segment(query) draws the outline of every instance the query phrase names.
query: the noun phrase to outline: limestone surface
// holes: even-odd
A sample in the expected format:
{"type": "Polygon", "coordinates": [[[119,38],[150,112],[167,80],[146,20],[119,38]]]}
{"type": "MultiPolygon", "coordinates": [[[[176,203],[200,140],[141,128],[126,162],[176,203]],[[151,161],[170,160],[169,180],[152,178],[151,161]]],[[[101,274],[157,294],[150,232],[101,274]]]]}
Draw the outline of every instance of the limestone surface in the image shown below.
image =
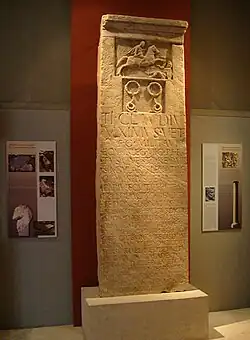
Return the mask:
{"type": "Polygon", "coordinates": [[[187,22],[111,15],[106,15],[102,18],[98,60],[98,98],[97,121],[98,132],[97,145],[97,165],[96,182],[97,216],[98,270],[100,292],[102,296],[111,296],[162,292],[174,290],[176,285],[188,283],[188,205],[187,182],[186,126],[185,103],[184,53],[183,43],[187,22]]]}

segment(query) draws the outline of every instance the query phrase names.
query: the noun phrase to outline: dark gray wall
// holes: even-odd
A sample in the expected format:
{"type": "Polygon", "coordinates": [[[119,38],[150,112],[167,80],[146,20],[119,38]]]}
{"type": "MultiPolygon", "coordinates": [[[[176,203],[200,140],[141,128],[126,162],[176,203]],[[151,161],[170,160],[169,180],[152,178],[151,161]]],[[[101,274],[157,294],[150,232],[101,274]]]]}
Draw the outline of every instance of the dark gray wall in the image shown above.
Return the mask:
{"type": "Polygon", "coordinates": [[[250,69],[249,65],[250,55],[250,22],[249,17],[250,3],[246,1],[222,0],[191,0],[191,15],[191,146],[191,283],[209,294],[210,306],[211,310],[217,310],[246,307],[250,307],[250,268],[249,264],[250,252],[250,211],[248,207],[250,184],[248,173],[250,172],[250,160],[248,151],[250,147],[250,102],[249,89],[250,69]],[[207,233],[201,234],[201,144],[206,142],[225,143],[243,143],[243,171],[244,175],[243,202],[243,229],[239,232],[207,233]]]}
{"type": "Polygon", "coordinates": [[[24,105],[30,104],[32,107],[36,106],[44,108],[54,108],[69,109],[70,83],[70,1],[66,0],[47,0],[39,1],[25,0],[21,1],[15,0],[10,1],[6,0],[0,1],[0,40],[1,44],[0,69],[0,101],[2,106],[12,104],[17,108],[17,104],[24,105]]]}
{"type": "Polygon", "coordinates": [[[0,4],[0,41],[1,45],[0,64],[0,182],[1,189],[0,202],[1,219],[0,225],[0,329],[49,325],[68,324],[72,323],[71,290],[71,254],[70,221],[70,116],[69,108],[70,96],[70,17],[69,0],[52,0],[34,1],[30,0],[18,1],[3,0],[0,4]],[[57,141],[58,175],[58,236],[57,240],[7,239],[6,203],[5,144],[6,140],[53,140],[57,141]]]}
{"type": "Polygon", "coordinates": [[[231,110],[250,110],[249,82],[250,74],[249,62],[250,58],[250,41],[249,37],[250,29],[250,22],[249,18],[250,6],[250,1],[220,0],[191,0],[191,104],[192,108],[231,110]]]}
{"type": "Polygon", "coordinates": [[[250,140],[249,136],[250,126],[250,113],[242,112],[221,112],[202,110],[197,110],[193,115],[191,121],[191,215],[191,280],[192,284],[208,293],[211,310],[223,310],[246,307],[250,307],[250,268],[249,264],[250,254],[250,211],[249,206],[250,178],[248,174],[250,173],[250,154],[248,151],[250,147],[250,140]],[[231,231],[204,233],[201,232],[202,182],[202,168],[201,149],[202,143],[242,143],[243,148],[242,209],[242,231],[231,231]]]}

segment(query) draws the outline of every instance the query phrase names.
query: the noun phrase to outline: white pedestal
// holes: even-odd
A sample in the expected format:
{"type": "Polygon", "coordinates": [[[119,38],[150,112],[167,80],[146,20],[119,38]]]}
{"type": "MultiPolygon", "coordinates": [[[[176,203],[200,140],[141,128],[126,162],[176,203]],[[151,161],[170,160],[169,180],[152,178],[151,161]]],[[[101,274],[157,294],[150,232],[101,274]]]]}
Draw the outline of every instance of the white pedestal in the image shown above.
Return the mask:
{"type": "Polygon", "coordinates": [[[86,340],[208,340],[208,296],[200,290],[195,290],[180,292],[142,295],[111,297],[100,298],[98,288],[82,288],[82,320],[83,330],[85,334],[86,340]]]}

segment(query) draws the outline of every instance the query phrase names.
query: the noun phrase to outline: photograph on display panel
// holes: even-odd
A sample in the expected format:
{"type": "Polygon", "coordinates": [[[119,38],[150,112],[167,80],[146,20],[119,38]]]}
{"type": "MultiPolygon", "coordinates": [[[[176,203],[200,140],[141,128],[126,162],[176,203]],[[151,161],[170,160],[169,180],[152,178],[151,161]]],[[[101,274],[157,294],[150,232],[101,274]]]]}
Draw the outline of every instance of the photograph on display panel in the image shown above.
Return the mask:
{"type": "Polygon", "coordinates": [[[40,176],[39,178],[40,196],[41,197],[54,197],[54,176],[40,176]]]}
{"type": "Polygon", "coordinates": [[[239,144],[225,144],[205,143],[202,148],[203,158],[203,206],[202,231],[220,231],[225,230],[240,229],[242,225],[241,217],[242,215],[242,196],[241,189],[242,185],[241,181],[242,169],[242,146],[239,144]]]}
{"type": "Polygon", "coordinates": [[[206,202],[213,201],[214,203],[215,199],[215,187],[211,187],[211,186],[209,187],[205,187],[205,200],[206,202]]]}
{"type": "Polygon", "coordinates": [[[54,151],[42,150],[39,153],[39,171],[42,172],[54,172],[54,160],[55,154],[54,156],[54,151]]]}
{"type": "Polygon", "coordinates": [[[219,230],[223,230],[237,228],[241,228],[241,162],[241,147],[236,145],[228,145],[224,144],[219,146],[219,152],[220,162],[218,174],[218,191],[219,195],[218,200],[219,208],[218,206],[219,230]]]}
{"type": "Polygon", "coordinates": [[[19,238],[24,237],[57,237],[56,186],[55,156],[56,146],[55,142],[21,141],[9,141],[6,146],[6,150],[8,194],[8,231],[9,237],[15,237],[19,238]]]}
{"type": "Polygon", "coordinates": [[[55,221],[36,221],[35,224],[34,228],[36,232],[36,235],[43,236],[54,236],[56,232],[55,227],[55,221]]]}
{"type": "Polygon", "coordinates": [[[36,162],[36,155],[31,155],[33,154],[28,155],[22,154],[14,155],[16,154],[11,154],[9,155],[8,156],[8,166],[9,172],[35,172],[36,170],[35,164],[36,162]]]}

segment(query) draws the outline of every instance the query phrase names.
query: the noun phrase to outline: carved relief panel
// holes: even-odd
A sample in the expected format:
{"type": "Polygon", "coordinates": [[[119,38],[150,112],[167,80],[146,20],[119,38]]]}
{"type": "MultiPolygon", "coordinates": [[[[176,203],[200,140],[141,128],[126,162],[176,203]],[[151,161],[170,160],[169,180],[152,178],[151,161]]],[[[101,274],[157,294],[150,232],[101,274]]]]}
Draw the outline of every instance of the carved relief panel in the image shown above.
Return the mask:
{"type": "Polygon", "coordinates": [[[163,46],[160,44],[157,45],[152,42],[147,42],[143,40],[139,41],[132,40],[116,39],[116,75],[120,76],[129,77],[141,77],[161,79],[172,79],[173,75],[173,67],[171,57],[171,44],[166,49],[166,44],[163,46]]]}
{"type": "Polygon", "coordinates": [[[123,112],[154,113],[161,113],[165,111],[165,81],[154,81],[146,79],[126,78],[123,81],[123,112]]]}
{"type": "Polygon", "coordinates": [[[164,46],[161,43],[155,44],[153,42],[141,40],[141,41],[118,39],[116,39],[116,75],[120,76],[129,77],[142,77],[160,79],[167,79],[171,80],[173,76],[173,68],[171,54],[171,44],[166,45],[165,43],[164,46]]]}
{"type": "Polygon", "coordinates": [[[165,84],[166,80],[172,80],[173,77],[172,50],[171,44],[154,44],[153,42],[141,40],[123,39],[118,38],[116,41],[116,62],[115,75],[123,77],[123,111],[128,112],[138,112],[161,113],[165,112],[165,84]]]}

